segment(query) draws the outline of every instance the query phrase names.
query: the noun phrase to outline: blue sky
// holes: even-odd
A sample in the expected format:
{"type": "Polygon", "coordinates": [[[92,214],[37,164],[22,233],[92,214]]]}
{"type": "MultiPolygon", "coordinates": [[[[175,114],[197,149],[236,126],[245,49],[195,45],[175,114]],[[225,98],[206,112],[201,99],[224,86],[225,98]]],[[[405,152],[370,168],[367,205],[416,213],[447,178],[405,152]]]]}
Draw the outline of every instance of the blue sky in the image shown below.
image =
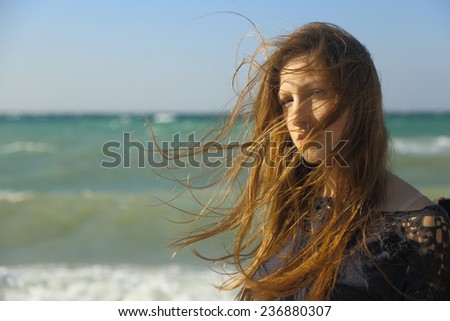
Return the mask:
{"type": "MultiPolygon", "coordinates": [[[[324,21],[338,24],[359,39],[371,52],[379,71],[384,91],[384,103],[387,111],[450,111],[450,2],[444,0],[414,1],[311,1],[172,1],[116,0],[105,1],[67,0],[0,0],[0,113],[23,112],[41,113],[88,112],[138,112],[145,111],[218,112],[231,107],[226,103],[232,99],[231,80],[236,63],[236,53],[240,39],[254,28],[244,19],[232,14],[213,14],[220,11],[234,11],[249,17],[266,37],[286,33],[303,24],[313,21],[324,21]]],[[[252,37],[246,37],[240,50],[239,58],[255,49],[257,42],[252,37]]]]}

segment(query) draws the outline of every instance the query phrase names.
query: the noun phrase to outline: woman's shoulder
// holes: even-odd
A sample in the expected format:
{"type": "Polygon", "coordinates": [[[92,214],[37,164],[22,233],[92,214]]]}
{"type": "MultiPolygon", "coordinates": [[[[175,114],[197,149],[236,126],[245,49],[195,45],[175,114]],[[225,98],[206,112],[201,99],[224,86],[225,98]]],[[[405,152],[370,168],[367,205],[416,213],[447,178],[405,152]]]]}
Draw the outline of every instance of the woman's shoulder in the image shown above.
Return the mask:
{"type": "Polygon", "coordinates": [[[383,217],[386,222],[390,230],[395,230],[398,235],[401,239],[413,241],[422,244],[429,244],[432,242],[442,243],[442,245],[449,246],[450,230],[449,231],[450,221],[449,216],[443,207],[436,204],[432,204],[419,208],[393,211],[389,212],[383,212],[383,217]]]}
{"type": "Polygon", "coordinates": [[[385,203],[381,205],[383,213],[384,212],[411,211],[420,210],[428,206],[434,205],[431,201],[414,187],[410,184],[391,172],[389,172],[388,175],[385,199],[385,203]]]}
{"type": "Polygon", "coordinates": [[[450,221],[448,213],[440,206],[433,203],[415,188],[394,174],[389,173],[385,202],[381,208],[381,218],[383,223],[377,225],[368,245],[372,253],[387,274],[392,283],[396,285],[397,290],[401,288],[406,298],[437,300],[442,299],[446,300],[450,299],[450,221]]]}
{"type": "Polygon", "coordinates": [[[390,174],[388,185],[386,201],[382,210],[383,216],[390,226],[396,229],[401,238],[419,243],[429,244],[431,242],[445,243],[448,247],[449,229],[449,217],[445,209],[431,201],[412,186],[394,174],[390,174]]]}
{"type": "Polygon", "coordinates": [[[386,224],[381,234],[381,242],[375,248],[375,257],[389,269],[399,269],[405,272],[399,273],[394,283],[399,282],[399,287],[405,289],[405,293],[409,298],[435,300],[450,300],[450,220],[447,212],[441,206],[432,204],[424,207],[383,213],[386,224]]]}

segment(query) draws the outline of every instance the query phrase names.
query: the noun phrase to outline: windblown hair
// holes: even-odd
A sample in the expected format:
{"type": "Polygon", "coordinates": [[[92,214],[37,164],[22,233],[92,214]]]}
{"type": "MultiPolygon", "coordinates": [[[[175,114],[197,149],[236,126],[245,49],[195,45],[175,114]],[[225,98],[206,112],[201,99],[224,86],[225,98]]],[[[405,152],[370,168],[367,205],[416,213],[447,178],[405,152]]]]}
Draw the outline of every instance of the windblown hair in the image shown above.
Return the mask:
{"type": "Polygon", "coordinates": [[[307,300],[330,300],[340,266],[348,250],[367,250],[364,245],[367,236],[380,214],[380,208],[385,196],[388,135],[384,124],[380,83],[372,59],[366,48],[350,34],[335,25],[315,22],[306,25],[289,34],[263,43],[251,59],[249,78],[239,93],[236,104],[226,124],[217,137],[226,137],[243,116],[246,121],[244,126],[252,128],[244,149],[238,154],[232,167],[227,170],[222,179],[230,188],[218,205],[206,204],[201,216],[213,216],[220,212],[220,220],[201,227],[173,245],[181,248],[225,232],[234,232],[234,247],[227,254],[213,259],[229,262],[238,270],[223,286],[228,289],[239,288],[238,298],[245,300],[271,300],[292,295],[303,289],[307,289],[307,300]],[[342,138],[349,141],[340,154],[345,160],[345,166],[334,163],[337,155],[331,151],[320,165],[312,166],[304,161],[290,137],[279,99],[280,74],[289,62],[298,58],[306,59],[309,63],[298,72],[312,72],[322,75],[330,84],[333,107],[308,136],[311,140],[321,133],[343,113],[348,112],[348,119],[342,138]],[[322,197],[326,182],[332,172],[337,173],[332,205],[326,213],[315,211],[322,197]],[[263,263],[273,256],[283,257],[286,261],[270,274],[259,277],[257,272],[263,263]],[[232,207],[220,207],[230,196],[232,207]],[[262,52],[266,60],[257,63],[262,52]],[[251,160],[250,168],[241,165],[251,160]],[[243,186],[239,185],[243,176],[245,180],[243,186]],[[239,190],[231,194],[232,189],[239,190]]]}

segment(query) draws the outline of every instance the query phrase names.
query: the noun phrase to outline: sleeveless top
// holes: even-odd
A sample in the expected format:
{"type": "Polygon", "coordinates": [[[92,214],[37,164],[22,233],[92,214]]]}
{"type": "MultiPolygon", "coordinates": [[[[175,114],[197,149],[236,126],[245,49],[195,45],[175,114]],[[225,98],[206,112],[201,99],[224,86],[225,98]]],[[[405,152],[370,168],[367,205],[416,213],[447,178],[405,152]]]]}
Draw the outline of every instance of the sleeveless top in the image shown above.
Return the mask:
{"type": "MultiPolygon", "coordinates": [[[[391,212],[383,212],[385,223],[380,232],[373,236],[367,238],[367,245],[372,257],[361,251],[349,252],[342,261],[332,295],[331,300],[450,300],[450,221],[447,212],[438,205],[431,205],[419,210],[405,211],[415,200],[409,204],[405,204],[399,211],[391,212]]],[[[275,255],[260,266],[255,275],[254,279],[259,279],[279,268],[286,259],[286,252],[281,255],[275,255]]],[[[279,298],[279,300],[304,300],[307,289],[299,289],[298,293],[289,297],[279,298]]]]}

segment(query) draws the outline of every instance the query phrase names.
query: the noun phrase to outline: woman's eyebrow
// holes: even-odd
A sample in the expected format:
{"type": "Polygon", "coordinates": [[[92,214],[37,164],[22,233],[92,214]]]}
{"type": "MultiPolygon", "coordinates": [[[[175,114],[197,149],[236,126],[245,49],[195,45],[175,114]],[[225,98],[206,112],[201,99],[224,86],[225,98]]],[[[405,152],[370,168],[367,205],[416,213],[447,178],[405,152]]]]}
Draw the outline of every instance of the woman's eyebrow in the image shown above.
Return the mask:
{"type": "Polygon", "coordinates": [[[325,88],[325,84],[323,80],[319,79],[312,79],[309,81],[303,82],[299,84],[300,83],[295,83],[291,81],[283,81],[280,85],[278,92],[278,97],[282,97],[282,94],[285,93],[298,92],[302,92],[310,90],[317,87],[321,88],[325,88]]]}
{"type": "Polygon", "coordinates": [[[292,91],[284,89],[283,89],[280,87],[278,91],[277,97],[278,96],[280,98],[284,96],[282,95],[288,94],[292,91]]]}

